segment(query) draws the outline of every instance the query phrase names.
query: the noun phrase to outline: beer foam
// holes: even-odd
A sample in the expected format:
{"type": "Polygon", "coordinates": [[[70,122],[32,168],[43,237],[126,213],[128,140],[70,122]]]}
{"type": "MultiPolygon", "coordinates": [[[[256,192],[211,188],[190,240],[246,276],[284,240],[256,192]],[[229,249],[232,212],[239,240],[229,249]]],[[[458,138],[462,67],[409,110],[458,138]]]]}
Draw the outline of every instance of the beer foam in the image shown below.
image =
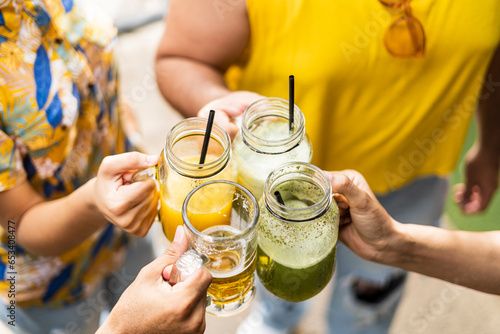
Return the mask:
{"type": "Polygon", "coordinates": [[[209,271],[214,278],[228,278],[233,277],[243,272],[253,265],[253,261],[248,261],[248,262],[247,266],[243,266],[243,261],[240,261],[239,265],[235,267],[231,270],[222,272],[216,271],[210,269],[209,271]]]}
{"type": "MultiPolygon", "coordinates": [[[[221,250],[221,244],[211,245],[205,244],[202,242],[196,246],[197,251],[206,256],[212,261],[204,266],[211,273],[213,277],[220,278],[225,278],[234,276],[245,270],[248,266],[252,264],[252,261],[245,261],[250,256],[246,255],[247,251],[246,241],[242,239],[229,244],[224,244],[223,250],[221,250]],[[249,262],[246,266],[244,261],[249,262]]],[[[201,233],[214,237],[226,237],[242,233],[239,229],[229,225],[218,225],[206,229],[201,233]]]]}
{"type": "Polygon", "coordinates": [[[241,233],[241,230],[230,225],[217,225],[208,228],[202,231],[203,234],[214,237],[226,237],[234,235],[241,233]]]}

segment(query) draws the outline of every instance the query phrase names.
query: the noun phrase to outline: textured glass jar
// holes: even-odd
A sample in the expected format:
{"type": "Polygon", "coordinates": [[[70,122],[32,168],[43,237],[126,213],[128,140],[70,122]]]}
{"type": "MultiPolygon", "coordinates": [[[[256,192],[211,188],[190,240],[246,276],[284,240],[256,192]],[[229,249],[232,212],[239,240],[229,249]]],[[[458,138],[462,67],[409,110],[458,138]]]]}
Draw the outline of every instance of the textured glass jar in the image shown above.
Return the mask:
{"type": "Polygon", "coordinates": [[[326,175],[318,168],[312,165],[304,163],[289,163],[280,167],[270,174],[266,181],[264,193],[260,201],[261,214],[258,229],[257,272],[262,283],[273,294],[283,299],[294,302],[306,300],[318,294],[329,283],[334,271],[336,247],[338,237],[339,219],[338,207],[332,195],[330,182],[326,175]],[[277,192],[281,194],[284,204],[280,203],[277,199],[277,192]]]}
{"type": "Polygon", "coordinates": [[[239,312],[249,305],[255,293],[254,277],[256,254],[256,237],[259,214],[259,206],[255,197],[244,187],[233,182],[217,180],[205,183],[199,186],[189,193],[183,205],[183,211],[184,229],[190,250],[185,261],[180,262],[185,256],[181,257],[172,270],[172,276],[182,279],[184,272],[187,274],[197,267],[202,266],[211,273],[213,279],[207,291],[207,313],[217,316],[229,316],[239,312]],[[213,222],[212,227],[206,229],[202,232],[195,227],[201,220],[204,226],[208,220],[213,222]]]}
{"type": "Polygon", "coordinates": [[[231,141],[225,130],[216,124],[213,125],[207,152],[205,163],[199,165],[199,160],[207,124],[207,120],[202,118],[188,118],[175,125],[167,135],[165,146],[162,152],[159,164],[155,167],[147,169],[135,174],[133,180],[138,180],[146,178],[157,178],[160,185],[160,199],[161,205],[159,214],[165,235],[172,242],[177,226],[183,225],[182,214],[182,205],[188,193],[199,185],[212,180],[221,180],[236,181],[236,173],[234,165],[231,161],[231,141]]]}
{"type": "Polygon", "coordinates": [[[310,162],[312,158],[312,147],[305,131],[305,120],[303,114],[297,106],[294,107],[294,125],[292,131],[289,130],[289,102],[279,98],[266,98],[257,101],[250,105],[243,114],[241,122],[241,130],[237,135],[233,144],[233,153],[238,172],[238,182],[247,188],[259,199],[262,195],[265,181],[267,177],[274,169],[287,162],[293,161],[310,162]]]}

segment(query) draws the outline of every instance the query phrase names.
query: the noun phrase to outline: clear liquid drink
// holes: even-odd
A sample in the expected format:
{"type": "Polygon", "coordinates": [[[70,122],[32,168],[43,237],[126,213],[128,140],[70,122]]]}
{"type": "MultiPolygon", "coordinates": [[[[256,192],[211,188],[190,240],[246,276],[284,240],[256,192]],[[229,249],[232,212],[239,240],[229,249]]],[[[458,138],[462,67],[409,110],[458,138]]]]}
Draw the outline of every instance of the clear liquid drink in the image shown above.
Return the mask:
{"type": "Polygon", "coordinates": [[[288,101],[278,98],[266,98],[255,102],[246,109],[242,117],[241,130],[236,137],[233,144],[233,153],[238,172],[238,182],[247,188],[258,198],[262,196],[265,180],[270,173],[282,164],[293,161],[310,162],[312,158],[312,147],[305,131],[305,120],[303,114],[297,106],[294,107],[294,124],[291,132],[289,128],[289,106],[288,101]]]}

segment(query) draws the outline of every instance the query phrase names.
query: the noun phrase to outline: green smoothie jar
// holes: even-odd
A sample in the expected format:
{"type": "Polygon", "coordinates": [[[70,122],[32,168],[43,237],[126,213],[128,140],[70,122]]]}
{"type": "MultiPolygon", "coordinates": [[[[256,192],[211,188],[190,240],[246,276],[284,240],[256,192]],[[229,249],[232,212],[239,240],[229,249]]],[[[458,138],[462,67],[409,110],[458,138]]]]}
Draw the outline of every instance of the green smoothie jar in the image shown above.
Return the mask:
{"type": "Polygon", "coordinates": [[[264,193],[260,201],[260,209],[261,213],[257,236],[257,273],[265,288],[278,297],[293,302],[303,301],[317,295],[329,283],[334,271],[336,247],[338,238],[339,220],[339,214],[338,207],[332,195],[330,182],[325,173],[318,168],[310,164],[297,162],[293,162],[281,166],[270,174],[266,181],[264,188],[264,193]]]}
{"type": "Polygon", "coordinates": [[[312,147],[305,130],[305,121],[304,116],[298,107],[294,105],[294,121],[292,131],[290,131],[289,118],[289,102],[280,98],[269,97],[259,100],[248,106],[242,116],[241,129],[234,140],[232,150],[238,173],[237,182],[251,191],[256,198],[261,198],[267,176],[278,167],[285,163],[293,161],[311,162],[312,156],[312,147]]]}

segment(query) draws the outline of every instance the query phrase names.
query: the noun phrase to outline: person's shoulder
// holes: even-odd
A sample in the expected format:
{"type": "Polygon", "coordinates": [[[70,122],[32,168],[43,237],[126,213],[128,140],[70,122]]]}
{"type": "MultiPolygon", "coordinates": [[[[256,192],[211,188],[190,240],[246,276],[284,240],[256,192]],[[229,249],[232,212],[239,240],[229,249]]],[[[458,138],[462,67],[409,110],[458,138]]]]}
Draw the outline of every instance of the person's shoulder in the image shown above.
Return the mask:
{"type": "MultiPolygon", "coordinates": [[[[81,33],[83,39],[101,46],[105,46],[114,40],[117,35],[117,30],[111,17],[100,8],[88,2],[78,3],[72,11],[79,15],[71,15],[68,17],[76,19],[82,28],[77,29],[74,33],[81,33]]],[[[79,25],[75,24],[75,28],[79,27],[79,25]]]]}

